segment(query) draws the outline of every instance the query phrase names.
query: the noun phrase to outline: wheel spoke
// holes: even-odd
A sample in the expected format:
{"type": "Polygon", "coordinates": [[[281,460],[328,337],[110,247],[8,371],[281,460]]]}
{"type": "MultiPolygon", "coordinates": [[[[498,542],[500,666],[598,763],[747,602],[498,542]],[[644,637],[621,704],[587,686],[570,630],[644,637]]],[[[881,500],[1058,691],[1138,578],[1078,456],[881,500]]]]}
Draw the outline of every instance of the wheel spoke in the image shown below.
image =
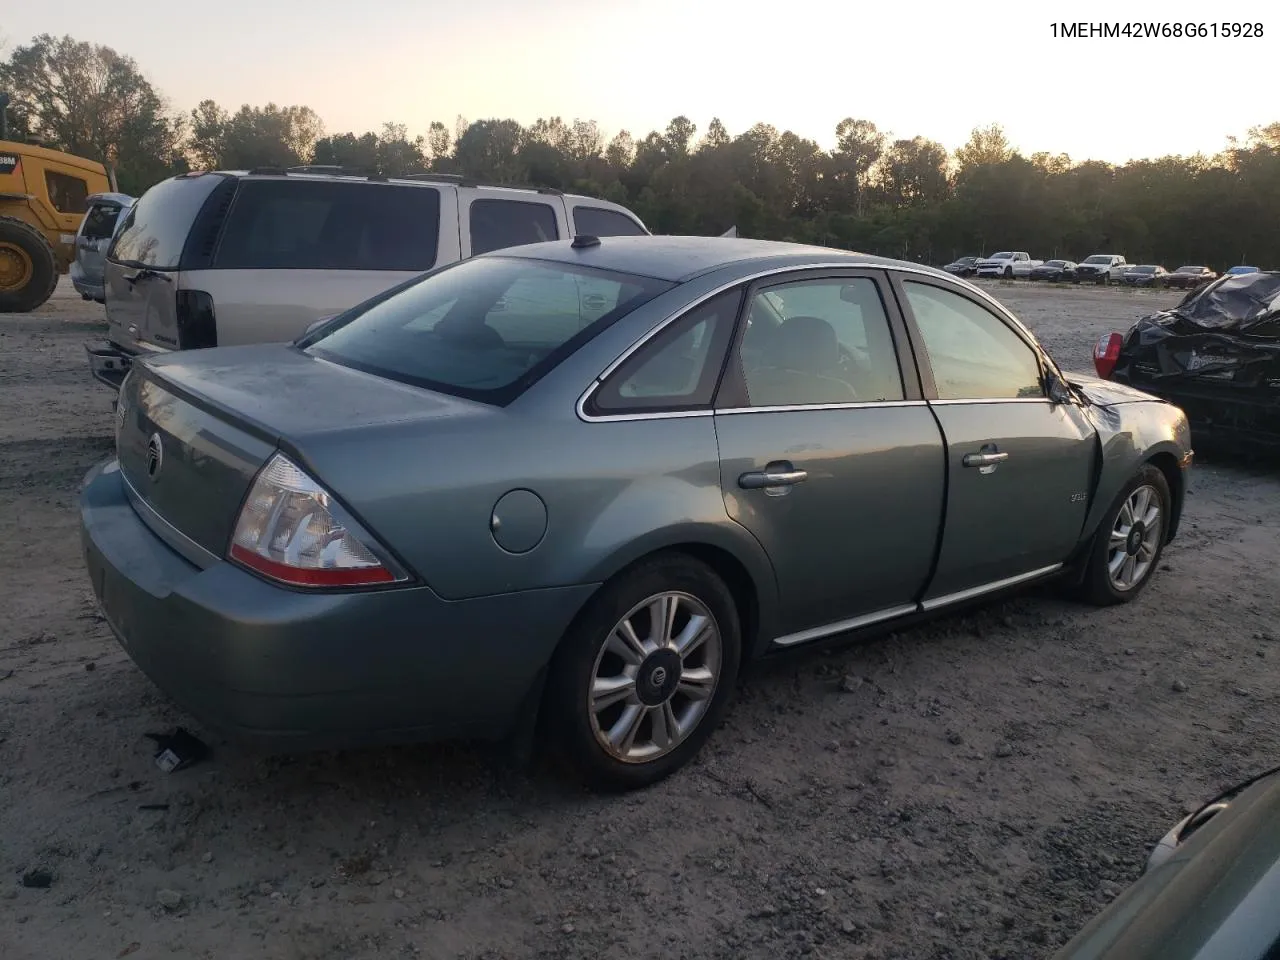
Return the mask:
{"type": "Polygon", "coordinates": [[[1122,579],[1125,586],[1131,586],[1134,581],[1136,572],[1137,560],[1135,556],[1126,556],[1123,567],[1122,579]]]}
{"type": "Polygon", "coordinates": [[[654,745],[662,751],[669,750],[680,737],[680,727],[669,700],[651,709],[651,717],[652,737],[654,745]]]}
{"type": "Polygon", "coordinates": [[[1144,525],[1149,528],[1154,528],[1158,523],[1160,512],[1158,505],[1153,502],[1141,518],[1144,525]]]}
{"type": "Polygon", "coordinates": [[[1132,526],[1135,519],[1132,507],[1132,499],[1125,501],[1121,509],[1119,520],[1127,527],[1132,526]]]}
{"type": "Polygon", "coordinates": [[[615,628],[606,645],[608,651],[620,657],[629,665],[638,666],[643,660],[647,653],[644,642],[639,638],[629,620],[624,620],[615,628]]]}
{"type": "Polygon", "coordinates": [[[1117,553],[1109,560],[1108,565],[1109,572],[1113,581],[1119,579],[1121,574],[1121,569],[1127,559],[1127,554],[1122,551],[1117,553]]]}
{"type": "Polygon", "coordinates": [[[1136,491],[1133,498],[1132,512],[1135,517],[1140,518],[1144,517],[1150,504],[1150,488],[1143,486],[1136,491]]]}
{"type": "Polygon", "coordinates": [[[1153,547],[1148,543],[1144,541],[1139,548],[1138,555],[1141,560],[1148,563],[1153,560],[1155,551],[1153,547]]]}
{"type": "Polygon", "coordinates": [[[649,607],[650,618],[650,632],[649,641],[652,646],[658,648],[672,645],[675,618],[678,608],[678,598],[669,594],[663,594],[653,600],[649,607]]]}
{"type": "Polygon", "coordinates": [[[1112,531],[1109,541],[1109,549],[1114,550],[1124,550],[1127,544],[1128,534],[1127,530],[1116,529],[1112,531]]]}
{"type": "Polygon", "coordinates": [[[627,705],[608,733],[608,739],[620,754],[625,755],[631,750],[647,709],[637,702],[627,705]]]}
{"type": "Polygon", "coordinates": [[[634,678],[624,675],[609,677],[596,677],[593,682],[592,689],[592,709],[598,713],[619,702],[635,699],[636,685],[634,678]]]}
{"type": "Polygon", "coordinates": [[[686,659],[691,653],[700,647],[710,634],[713,626],[711,618],[696,614],[691,617],[678,637],[674,639],[673,646],[682,659],[686,659]]]}
{"type": "Polygon", "coordinates": [[[705,666],[684,670],[677,688],[677,692],[686,696],[693,700],[704,700],[710,697],[715,687],[716,677],[710,668],[705,666]]]}

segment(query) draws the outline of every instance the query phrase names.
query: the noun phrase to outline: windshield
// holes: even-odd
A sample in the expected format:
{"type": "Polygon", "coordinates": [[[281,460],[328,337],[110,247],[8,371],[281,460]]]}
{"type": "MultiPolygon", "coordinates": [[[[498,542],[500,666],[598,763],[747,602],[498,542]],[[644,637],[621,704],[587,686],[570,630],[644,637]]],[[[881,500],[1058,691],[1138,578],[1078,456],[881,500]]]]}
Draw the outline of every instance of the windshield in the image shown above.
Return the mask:
{"type": "Polygon", "coordinates": [[[1135,273],[1153,273],[1156,271],[1156,267],[1151,265],[1140,265],[1129,268],[1129,271],[1135,273]]]}
{"type": "Polygon", "coordinates": [[[1096,256],[1091,256],[1084,261],[1087,264],[1109,264],[1112,257],[1104,255],[1094,255],[1096,256]]]}
{"type": "Polygon", "coordinates": [[[339,326],[300,343],[308,353],[380,376],[471,399],[505,405],[607,325],[674,285],[668,282],[555,262],[501,257],[481,257],[442,270],[355,309],[339,326]]]}
{"type": "Polygon", "coordinates": [[[1066,262],[1062,260],[1049,260],[1044,265],[1048,267],[1061,267],[1065,266],[1066,262]]]}
{"type": "Polygon", "coordinates": [[[1013,253],[1009,252],[999,252],[992,255],[991,259],[1010,259],[1013,257],[1013,253]]]}
{"type": "Polygon", "coordinates": [[[1182,266],[1175,272],[1182,273],[1190,273],[1194,274],[1203,272],[1204,268],[1201,266],[1182,266]]]}

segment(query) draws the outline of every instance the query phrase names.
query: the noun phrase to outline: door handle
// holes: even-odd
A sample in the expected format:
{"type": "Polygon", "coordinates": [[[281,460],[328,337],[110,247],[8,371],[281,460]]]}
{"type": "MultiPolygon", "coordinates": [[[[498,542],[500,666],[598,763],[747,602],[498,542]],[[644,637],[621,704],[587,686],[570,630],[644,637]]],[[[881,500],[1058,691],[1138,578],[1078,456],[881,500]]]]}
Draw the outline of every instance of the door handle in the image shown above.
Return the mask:
{"type": "Polygon", "coordinates": [[[995,452],[989,453],[966,454],[963,458],[963,465],[966,467],[978,467],[991,466],[1007,460],[1010,455],[1006,452],[995,452]]]}
{"type": "Polygon", "coordinates": [[[759,489],[775,487],[789,487],[805,481],[807,477],[807,471],[792,468],[788,469],[781,469],[770,467],[763,471],[743,473],[739,478],[739,486],[744,489],[759,489]]]}

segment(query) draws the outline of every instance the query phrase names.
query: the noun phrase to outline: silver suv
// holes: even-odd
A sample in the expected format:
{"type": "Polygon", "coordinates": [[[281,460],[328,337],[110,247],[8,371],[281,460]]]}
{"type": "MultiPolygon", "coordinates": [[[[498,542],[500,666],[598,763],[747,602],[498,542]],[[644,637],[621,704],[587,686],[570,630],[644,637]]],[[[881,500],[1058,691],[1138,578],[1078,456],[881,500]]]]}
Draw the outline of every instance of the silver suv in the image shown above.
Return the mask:
{"type": "Polygon", "coordinates": [[[233,172],[201,172],[176,176],[154,185],[133,205],[111,244],[104,269],[108,339],[85,344],[94,377],[117,389],[138,353],[293,340],[314,324],[430,269],[496,249],[580,235],[607,236],[644,235],[649,232],[636,214],[617,204],[549,189],[489,185],[450,175],[422,175],[401,179],[349,175],[329,168],[301,167],[233,172]]]}

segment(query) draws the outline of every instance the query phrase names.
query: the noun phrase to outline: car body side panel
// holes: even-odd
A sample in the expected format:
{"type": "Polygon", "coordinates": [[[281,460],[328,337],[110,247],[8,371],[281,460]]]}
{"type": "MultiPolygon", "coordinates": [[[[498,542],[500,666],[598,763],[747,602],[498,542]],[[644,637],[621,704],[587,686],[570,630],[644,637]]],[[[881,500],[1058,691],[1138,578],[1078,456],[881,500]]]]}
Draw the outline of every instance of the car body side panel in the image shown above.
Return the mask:
{"type": "Polygon", "coordinates": [[[403,423],[303,438],[296,454],[444,599],[455,599],[552,586],[600,582],[643,554],[681,543],[705,543],[732,552],[767,592],[773,576],[759,546],[727,517],[721,493],[715,429],[710,416],[584,424],[572,416],[533,420],[498,411],[477,431],[470,422],[403,423]],[[517,554],[500,546],[490,525],[499,501],[511,491],[531,491],[543,505],[546,531],[533,547],[517,554]]]}
{"type": "Polygon", "coordinates": [[[924,403],[897,403],[857,408],[741,411],[716,415],[721,451],[721,482],[728,514],[763,542],[778,572],[780,602],[778,635],[795,633],[914,604],[932,569],[942,518],[946,483],[944,447],[937,423],[924,403]],[[774,490],[740,488],[739,477],[781,461],[809,475],[801,484],[774,490]]]}
{"type": "MultiPolygon", "coordinates": [[[[1102,468],[1082,533],[1082,540],[1092,536],[1122,488],[1146,462],[1164,454],[1176,464],[1183,461],[1192,452],[1184,415],[1177,407],[1158,401],[1088,407],[1089,415],[1098,432],[1102,455],[1102,468]]],[[[1170,538],[1176,533],[1185,497],[1185,478],[1179,470],[1180,481],[1171,492],[1174,498],[1173,512],[1168,533],[1170,538]]]]}
{"type": "Polygon", "coordinates": [[[996,403],[937,403],[934,407],[947,442],[948,484],[946,529],[935,575],[925,599],[934,599],[1064,562],[1075,548],[1086,516],[1097,448],[1092,423],[1074,404],[1016,400],[996,403]],[[964,466],[965,458],[990,449],[1008,454],[1008,461],[984,468],[964,466]]]}

